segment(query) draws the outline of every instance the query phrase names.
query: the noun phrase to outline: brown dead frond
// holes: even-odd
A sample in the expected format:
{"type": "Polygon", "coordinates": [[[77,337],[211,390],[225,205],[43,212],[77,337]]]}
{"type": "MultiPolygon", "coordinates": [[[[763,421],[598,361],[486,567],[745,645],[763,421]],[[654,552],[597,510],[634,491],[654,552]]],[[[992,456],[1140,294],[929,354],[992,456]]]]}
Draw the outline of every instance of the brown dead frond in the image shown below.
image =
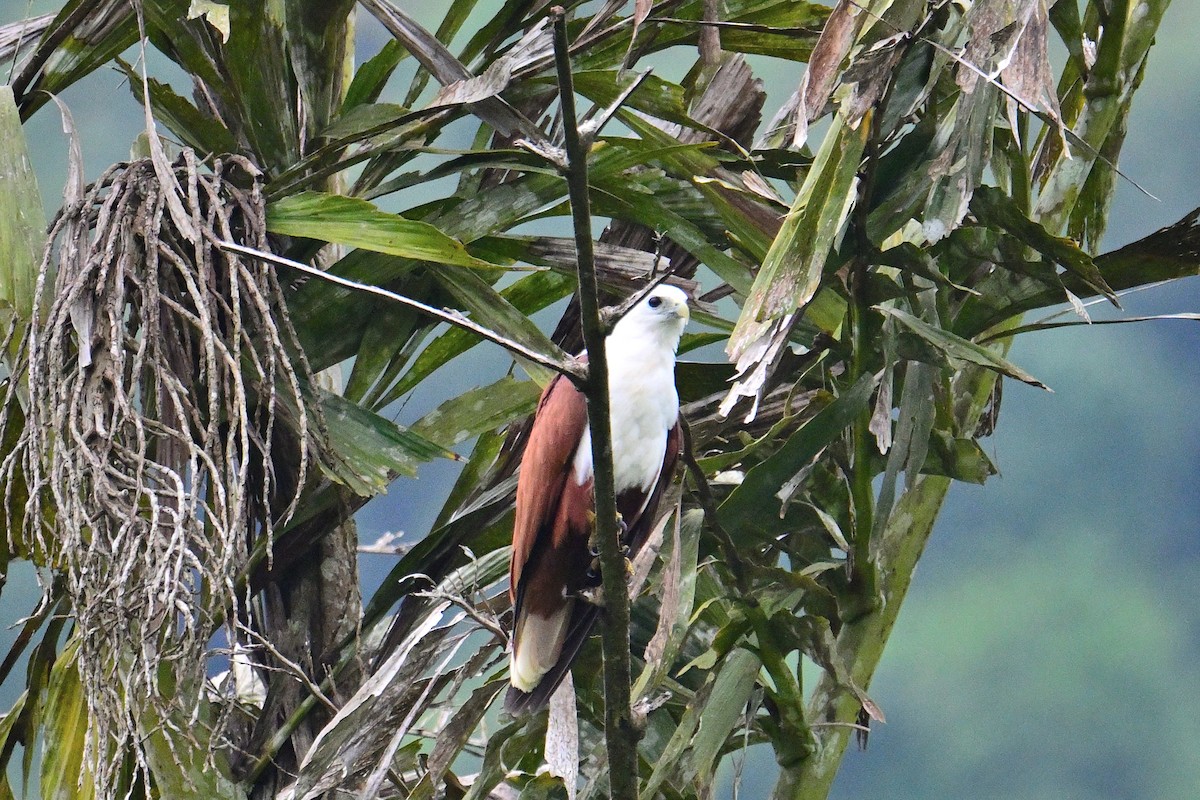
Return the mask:
{"type": "Polygon", "coordinates": [[[89,708],[91,757],[97,786],[115,785],[111,754],[159,732],[193,739],[210,639],[238,606],[238,585],[252,551],[293,508],[308,462],[308,431],[301,387],[307,380],[273,275],[267,267],[221,250],[215,242],[233,241],[268,250],[259,170],[241,157],[224,157],[207,169],[186,151],[162,181],[151,160],[116,165],[63,211],[52,226],[37,291],[49,299],[43,319],[35,318],[27,352],[29,415],[20,450],[29,484],[28,532],[66,574],[80,644],[79,664],[89,708]],[[161,674],[172,674],[172,686],[162,685],[161,674]]]}

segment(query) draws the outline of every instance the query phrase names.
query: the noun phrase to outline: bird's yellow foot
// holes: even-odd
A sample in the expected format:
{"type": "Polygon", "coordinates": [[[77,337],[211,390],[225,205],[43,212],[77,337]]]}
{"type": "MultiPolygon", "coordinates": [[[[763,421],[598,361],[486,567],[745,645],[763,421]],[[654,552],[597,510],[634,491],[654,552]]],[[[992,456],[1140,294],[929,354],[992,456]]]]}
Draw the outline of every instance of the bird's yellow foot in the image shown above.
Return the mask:
{"type": "MultiPolygon", "coordinates": [[[[598,556],[594,556],[587,569],[586,576],[589,581],[594,583],[598,590],[601,577],[601,568],[600,561],[598,556]]],[[[628,556],[629,552],[629,548],[623,548],[623,556],[624,570],[626,582],[634,576],[634,567],[631,560],[628,556]]]]}
{"type": "MultiPolygon", "coordinates": [[[[586,516],[589,524],[594,531],[597,515],[593,509],[586,510],[586,516]]],[[[628,527],[623,518],[623,515],[618,511],[616,514],[616,521],[619,529],[623,532],[627,531],[628,527]]]]}

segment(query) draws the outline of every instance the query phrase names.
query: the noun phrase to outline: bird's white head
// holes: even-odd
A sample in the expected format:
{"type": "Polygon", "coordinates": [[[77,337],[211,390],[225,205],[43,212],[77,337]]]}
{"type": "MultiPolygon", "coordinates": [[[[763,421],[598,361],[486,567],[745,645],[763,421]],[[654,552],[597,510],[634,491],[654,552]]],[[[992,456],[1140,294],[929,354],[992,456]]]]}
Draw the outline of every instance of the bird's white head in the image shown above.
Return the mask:
{"type": "Polygon", "coordinates": [[[651,340],[658,345],[668,347],[674,352],[690,316],[686,294],[677,287],[663,284],[657,287],[633,307],[614,327],[611,336],[617,339],[651,340]]]}

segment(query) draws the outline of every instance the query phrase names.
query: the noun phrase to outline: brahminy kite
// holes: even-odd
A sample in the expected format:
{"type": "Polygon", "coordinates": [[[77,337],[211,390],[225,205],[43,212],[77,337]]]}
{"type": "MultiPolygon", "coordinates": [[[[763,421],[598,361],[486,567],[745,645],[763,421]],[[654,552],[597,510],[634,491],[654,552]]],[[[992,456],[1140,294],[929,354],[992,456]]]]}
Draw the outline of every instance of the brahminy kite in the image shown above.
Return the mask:
{"type": "MultiPolygon", "coordinates": [[[[535,712],[546,704],[586,640],[599,608],[581,595],[600,584],[592,537],[594,517],[592,452],[585,397],[571,381],[559,375],[545,388],[540,399],[519,472],[510,571],[510,593],[515,609],[506,709],[511,713],[535,712]]],[[[676,349],[689,316],[686,294],[676,287],[662,285],[654,289],[617,322],[606,341],[615,490],[625,544],[635,554],[648,535],[663,491],[670,483],[683,445],[674,375],[676,349]]]]}

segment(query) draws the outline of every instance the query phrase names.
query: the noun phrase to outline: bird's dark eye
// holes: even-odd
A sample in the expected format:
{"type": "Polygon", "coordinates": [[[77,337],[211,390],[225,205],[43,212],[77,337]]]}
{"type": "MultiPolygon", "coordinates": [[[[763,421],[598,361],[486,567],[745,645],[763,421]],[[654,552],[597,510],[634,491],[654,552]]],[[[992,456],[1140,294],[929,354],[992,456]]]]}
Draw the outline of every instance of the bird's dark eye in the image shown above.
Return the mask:
{"type": "Polygon", "coordinates": [[[662,303],[662,299],[656,296],[652,296],[647,301],[648,305],[652,308],[658,308],[662,303]]]}

